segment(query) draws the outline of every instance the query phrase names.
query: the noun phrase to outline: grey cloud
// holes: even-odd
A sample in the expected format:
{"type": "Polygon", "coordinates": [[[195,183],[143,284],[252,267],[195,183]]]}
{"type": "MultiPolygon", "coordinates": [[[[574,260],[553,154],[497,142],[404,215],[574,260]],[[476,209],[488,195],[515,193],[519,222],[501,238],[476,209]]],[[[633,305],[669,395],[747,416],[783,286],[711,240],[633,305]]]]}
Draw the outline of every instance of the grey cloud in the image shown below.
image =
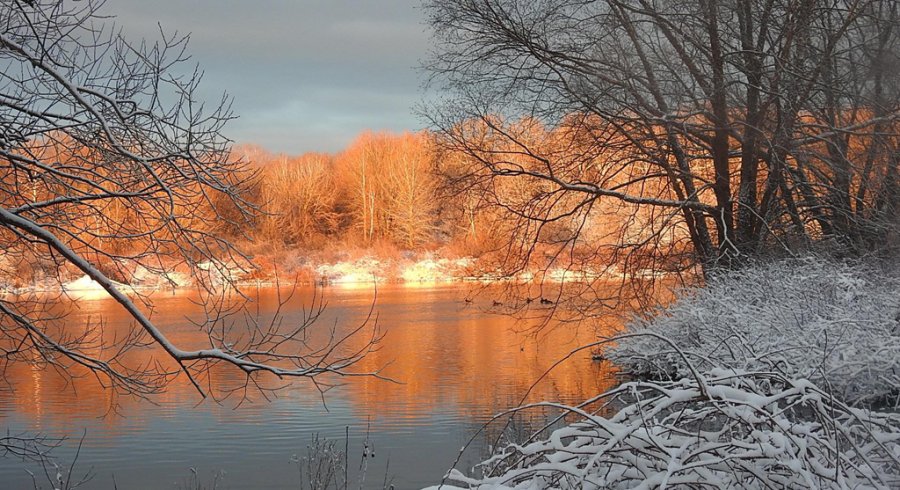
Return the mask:
{"type": "Polygon", "coordinates": [[[428,39],[421,21],[417,0],[353,1],[263,1],[163,0],[157,1],[115,0],[107,3],[107,12],[117,16],[117,22],[131,38],[158,37],[157,22],[167,31],[191,32],[191,51],[206,73],[204,95],[213,101],[225,90],[235,98],[234,109],[241,118],[230,126],[229,136],[240,142],[255,142],[275,151],[294,153],[306,151],[334,151],[346,145],[362,129],[414,130],[420,125],[410,108],[420,100],[419,76],[415,68],[426,52],[428,39]]]}

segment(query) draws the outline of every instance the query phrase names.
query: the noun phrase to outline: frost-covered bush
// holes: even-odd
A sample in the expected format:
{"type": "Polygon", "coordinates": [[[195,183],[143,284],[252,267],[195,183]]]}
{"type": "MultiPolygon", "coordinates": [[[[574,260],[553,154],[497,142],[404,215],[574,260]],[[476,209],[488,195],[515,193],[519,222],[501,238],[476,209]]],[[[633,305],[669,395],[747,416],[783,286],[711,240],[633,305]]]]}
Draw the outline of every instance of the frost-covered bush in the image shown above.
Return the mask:
{"type": "MultiPolygon", "coordinates": [[[[687,352],[700,369],[723,367],[749,371],[762,370],[780,372],[789,377],[810,379],[844,401],[857,406],[878,402],[897,406],[900,383],[900,278],[879,268],[858,264],[844,264],[808,258],[787,260],[722,274],[711,278],[706,286],[685,292],[680,299],[648,320],[635,320],[629,327],[630,332],[651,332],[672,340],[675,345],[687,352]]],[[[636,337],[623,340],[604,354],[625,370],[649,379],[678,379],[688,374],[684,362],[674,350],[659,339],[648,337],[636,337]]]]}
{"type": "MultiPolygon", "coordinates": [[[[678,381],[627,383],[592,400],[607,407],[623,407],[607,418],[574,407],[559,407],[579,416],[580,421],[554,431],[547,437],[507,446],[479,465],[482,476],[470,477],[454,469],[440,488],[517,489],[562,489],[703,488],[743,489],[786,488],[797,489],[900,488],[900,415],[871,412],[848,406],[807,380],[792,380],[776,373],[740,373],[719,369],[678,381]]],[[[558,406],[547,403],[529,406],[558,406]]]]}

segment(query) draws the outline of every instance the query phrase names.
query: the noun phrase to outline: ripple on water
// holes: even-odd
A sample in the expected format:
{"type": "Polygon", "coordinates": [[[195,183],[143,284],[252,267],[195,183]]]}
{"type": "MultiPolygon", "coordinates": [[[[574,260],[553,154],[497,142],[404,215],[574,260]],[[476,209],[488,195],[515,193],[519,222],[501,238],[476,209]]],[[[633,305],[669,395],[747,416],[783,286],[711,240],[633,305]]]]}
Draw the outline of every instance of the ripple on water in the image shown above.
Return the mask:
{"type": "MultiPolygon", "coordinates": [[[[403,383],[355,379],[326,393],[324,407],[318,391],[305,384],[283,391],[271,402],[258,401],[233,409],[234,401],[197,403],[198,396],[187,383],[175,384],[158,405],[123,399],[119,415],[104,416],[109,404],[105,392],[79,385],[77,394],[47,372],[13,367],[6,375],[16,384],[16,393],[0,392],[0,418],[10,431],[37,431],[79,438],[84,429],[87,435],[79,462],[98,474],[96,488],[112,488],[113,473],[119,488],[170,488],[190,475],[188,468],[195,467],[208,483],[212,472],[225,469],[227,488],[297,488],[297,467],[290,458],[305,455],[314,433],[335,441],[342,450],[348,426],[350,430],[351,467],[357,468],[365,439],[378,455],[370,461],[366,488],[380,488],[389,458],[396,488],[411,488],[439,481],[464,444],[491,416],[519,403],[525,392],[546,368],[576,345],[568,334],[565,341],[537,340],[515,333],[513,320],[459,305],[466,292],[462,288],[413,289],[379,286],[377,309],[387,337],[381,349],[358,367],[367,371],[387,366],[384,373],[403,383]]],[[[535,389],[535,397],[574,400],[593,395],[610,381],[585,357],[558,368],[535,389]]],[[[358,321],[369,310],[371,292],[328,288],[329,309],[322,322],[358,321]]],[[[154,320],[166,328],[179,333],[185,311],[191,310],[190,294],[158,298],[154,320]]],[[[0,460],[0,488],[32,487],[25,468],[35,468],[9,458],[0,460]]],[[[126,324],[113,305],[99,301],[82,310],[91,315],[103,314],[108,329],[126,324]]],[[[295,316],[310,291],[301,291],[285,311],[295,316]]],[[[75,456],[72,443],[54,452],[63,461],[75,456]]],[[[262,304],[274,304],[272,291],[263,291],[262,304]]],[[[478,439],[473,454],[463,459],[465,466],[478,458],[478,439]]],[[[77,311],[67,320],[74,323],[80,318],[77,311]]]]}

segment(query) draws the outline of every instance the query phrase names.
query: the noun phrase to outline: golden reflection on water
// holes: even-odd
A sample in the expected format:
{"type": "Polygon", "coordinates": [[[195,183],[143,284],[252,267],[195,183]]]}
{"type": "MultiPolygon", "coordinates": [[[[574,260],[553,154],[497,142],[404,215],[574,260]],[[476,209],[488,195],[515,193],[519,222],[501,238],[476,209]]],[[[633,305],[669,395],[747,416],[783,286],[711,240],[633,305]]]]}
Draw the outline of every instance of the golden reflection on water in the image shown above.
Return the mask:
{"type": "MultiPolygon", "coordinates": [[[[610,388],[615,382],[612,366],[590,361],[590,351],[582,351],[546,374],[547,369],[573,349],[595,339],[592,329],[562,325],[530,336],[520,332],[528,327],[512,318],[486,313],[481,302],[464,303],[465,287],[405,288],[398,286],[379,286],[375,308],[385,336],[378,350],[364,359],[357,367],[359,371],[380,371],[398,383],[371,378],[331,379],[344,384],[332,393],[346,399],[359,418],[378,417],[381,430],[415,426],[419,420],[438,413],[480,423],[499,411],[521,403],[526,392],[532,389],[527,401],[550,400],[575,403],[610,388]]],[[[8,366],[5,376],[14,391],[0,391],[0,417],[14,415],[37,432],[49,426],[77,427],[82,420],[101,418],[112,435],[124,420],[139,421],[147,402],[116,396],[87,373],[76,370],[73,381],[51,368],[15,364],[8,366]],[[125,417],[110,414],[114,410],[125,417]]],[[[173,342],[189,347],[200,346],[204,335],[184,317],[198,312],[195,294],[160,294],[153,298],[153,319],[173,342]]],[[[65,329],[103,328],[105,338],[121,337],[130,326],[129,317],[111,300],[77,300],[65,321],[65,329]]],[[[340,329],[355,326],[365,318],[375,294],[371,289],[329,288],[324,292],[329,305],[318,326],[324,329],[336,324],[340,329]]],[[[184,375],[173,379],[166,392],[152,398],[154,403],[187,409],[201,399],[184,375]]],[[[211,372],[212,384],[222,387],[240,386],[244,379],[239,371],[222,367],[211,372]]],[[[301,306],[308,303],[313,291],[301,288],[283,311],[287,322],[299,321],[301,306]]],[[[310,383],[299,382],[280,394],[318,404],[319,393],[310,383]]],[[[172,364],[159,349],[139,349],[129,353],[129,362],[147,363],[156,360],[172,364]]],[[[262,316],[271,315],[277,302],[274,290],[258,290],[262,316]]],[[[220,420],[249,421],[241,410],[216,410],[220,420]]],[[[368,337],[362,336],[349,343],[348,348],[360,348],[368,337]]]]}

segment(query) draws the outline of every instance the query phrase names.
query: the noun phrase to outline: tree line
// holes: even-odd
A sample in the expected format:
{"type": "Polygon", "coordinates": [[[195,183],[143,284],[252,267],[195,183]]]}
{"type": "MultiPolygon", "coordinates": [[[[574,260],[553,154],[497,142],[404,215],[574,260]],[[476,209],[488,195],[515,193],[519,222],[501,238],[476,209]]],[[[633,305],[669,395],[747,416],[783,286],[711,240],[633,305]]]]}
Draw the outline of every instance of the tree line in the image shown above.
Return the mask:
{"type": "Polygon", "coordinates": [[[245,179],[244,194],[260,211],[248,226],[221,230],[235,237],[243,237],[263,244],[310,249],[317,249],[343,240],[365,247],[379,241],[386,241],[400,248],[415,249],[435,243],[438,223],[436,194],[437,180],[432,168],[435,156],[431,136],[425,132],[397,134],[367,132],[360,135],[344,150],[336,154],[311,153],[295,156],[273,154],[254,146],[236,147],[234,157],[248,162],[252,174],[245,179]]]}
{"type": "MultiPolygon", "coordinates": [[[[416,252],[440,249],[447,255],[478,257],[487,269],[512,274],[536,265],[546,266],[569,245],[583,261],[582,267],[599,267],[586,261],[617,261],[608,247],[624,232],[630,240],[651,239],[668,241],[671,250],[680,247],[686,236],[676,231],[663,238],[644,232],[624,231],[622,222],[641,223],[647,231],[657,226],[657,216],[636,205],[596,205],[587,213],[566,214],[532,225],[530,217],[564,207],[578,205],[574,195],[556,192],[539,180],[527,178],[496,180],[477,172],[480,161],[441,135],[427,130],[415,133],[362,133],[341,152],[333,154],[310,153],[294,156],[272,153],[252,144],[235,147],[232,157],[247,164],[240,194],[259,212],[248,221],[237,220],[238,210],[229,202],[214,206],[214,214],[223,217],[212,224],[212,230],[256,250],[280,250],[293,249],[310,252],[330,248],[373,248],[416,252]],[[513,242],[528,243],[533,254],[509,254],[509,244],[513,242]]],[[[572,129],[566,126],[548,127],[535,119],[524,119],[508,124],[509,128],[558,155],[590,150],[572,143],[572,129]]],[[[601,177],[604,167],[597,162],[611,157],[609,152],[595,154],[593,163],[581,169],[597,177],[617,180],[623,189],[636,186],[632,177],[613,173],[601,177]]],[[[506,141],[496,140],[493,148],[517,159],[522,169],[535,165],[536,160],[526,155],[511,156],[518,150],[506,141]]],[[[477,127],[487,135],[491,127],[475,120],[460,125],[460,131],[477,127]]],[[[643,187],[659,187],[659,183],[637,180],[643,187]]],[[[556,172],[571,172],[561,167],[556,172]]]]}
{"type": "MultiPolygon", "coordinates": [[[[679,161],[660,140],[673,128],[662,122],[630,133],[592,113],[571,112],[552,125],[538,117],[509,118],[497,113],[457,121],[445,130],[410,133],[364,132],[338,153],[275,154],[255,145],[236,145],[227,159],[232,167],[228,184],[206,192],[209,198],[198,202],[199,187],[188,184],[170,204],[178,215],[198,233],[240,244],[243,250],[273,256],[291,249],[300,253],[346,248],[420,252],[441,249],[447,255],[476,257],[482,260],[482,269],[509,275],[554,266],[572,269],[679,272],[704,264],[702,249],[697,249],[698,229],[719,243],[717,228],[725,211],[717,209],[715,160],[693,147],[689,176],[674,171],[679,161]],[[691,195],[679,185],[693,182],[691,195]]],[[[897,229],[893,214],[896,161],[896,121],[880,121],[874,129],[844,134],[843,162],[849,179],[837,193],[835,179],[841,174],[829,163],[829,143],[813,136],[786,161],[785,175],[803,177],[802,184],[787,180],[790,206],[767,218],[756,212],[756,250],[792,250],[822,241],[871,249],[885,246],[897,229]]],[[[127,279],[113,258],[152,251],[161,257],[172,257],[175,245],[159,239],[152,243],[141,230],[159,228],[159,220],[127,195],[113,195],[98,204],[88,216],[75,209],[60,220],[77,223],[77,245],[115,278],[127,279]]],[[[80,143],[63,138],[30,141],[30,152],[92,176],[110,174],[116,166],[80,143]]],[[[39,203],[61,192],[50,184],[18,171],[4,175],[5,186],[18,189],[18,198],[39,203]]],[[[740,189],[744,156],[740,140],[729,140],[728,188],[740,189]]],[[[754,191],[767,202],[779,191],[772,182],[772,170],[762,165],[754,191]]],[[[725,231],[721,241],[737,254],[751,254],[745,239],[725,231]]],[[[34,257],[18,257],[18,277],[33,275],[34,257]]],[[[873,115],[860,109],[834,117],[866,121],[873,115]]],[[[28,248],[9,246],[5,260],[28,248]]],[[[742,209],[735,194],[730,202],[736,212],[742,209]]],[[[811,115],[802,119],[811,127],[819,127],[811,115]]],[[[699,115],[691,123],[706,124],[699,115]]]]}

